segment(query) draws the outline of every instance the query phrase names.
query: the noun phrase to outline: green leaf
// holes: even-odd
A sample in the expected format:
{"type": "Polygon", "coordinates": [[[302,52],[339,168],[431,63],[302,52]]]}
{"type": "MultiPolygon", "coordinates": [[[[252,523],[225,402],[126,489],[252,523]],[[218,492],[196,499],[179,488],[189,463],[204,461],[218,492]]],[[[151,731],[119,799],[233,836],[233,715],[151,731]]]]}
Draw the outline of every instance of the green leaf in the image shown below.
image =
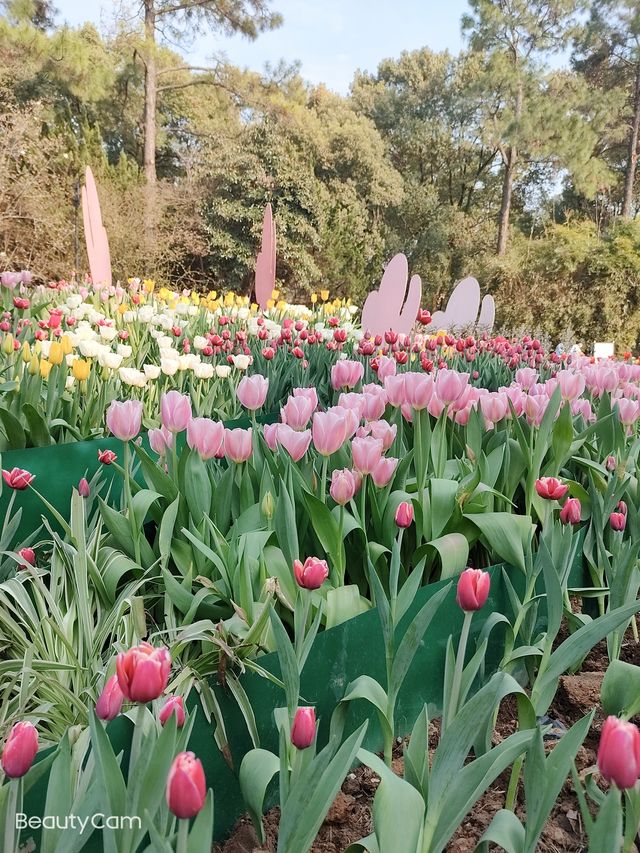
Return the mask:
{"type": "Polygon", "coordinates": [[[331,628],[367,611],[370,607],[367,601],[360,594],[359,588],[353,584],[328,590],[326,598],[326,629],[331,628]]]}
{"type": "Polygon", "coordinates": [[[529,545],[535,528],[529,516],[520,516],[505,512],[491,512],[480,514],[464,514],[466,518],[478,527],[489,545],[491,557],[497,556],[525,573],[525,548],[529,545]]]}
{"type": "Polygon", "coordinates": [[[22,411],[27,421],[29,428],[31,444],[35,447],[43,447],[51,445],[52,441],[51,435],[45,419],[32,405],[25,403],[22,407],[22,411]]]}
{"type": "Polygon", "coordinates": [[[272,606],[270,612],[270,621],[276,644],[279,661],[287,699],[287,707],[292,721],[298,704],[300,681],[299,672],[293,645],[280,619],[272,606]]]}
{"type": "Polygon", "coordinates": [[[489,826],[480,839],[479,844],[492,842],[500,847],[507,853],[525,853],[525,829],[514,813],[510,810],[500,809],[494,816],[489,826]]]}
{"type": "Polygon", "coordinates": [[[606,796],[593,826],[589,838],[589,844],[588,853],[604,853],[604,851],[616,851],[620,849],[623,830],[623,819],[620,792],[614,785],[606,796]]]}
{"type": "Polygon", "coordinates": [[[601,686],[601,702],[605,715],[619,716],[628,719],[636,714],[640,703],[640,667],[620,660],[612,660],[609,664],[601,686]]]}
{"type": "Polygon", "coordinates": [[[210,853],[213,845],[214,807],[214,801],[213,792],[210,788],[207,793],[207,798],[204,806],[197,816],[190,831],[187,846],[187,853],[210,853]]]}
{"type": "Polygon", "coordinates": [[[452,532],[431,541],[427,544],[435,549],[438,553],[440,557],[442,566],[440,578],[443,580],[457,575],[465,569],[468,564],[469,552],[469,545],[467,539],[463,534],[456,532],[452,532]]]}
{"type": "Polygon", "coordinates": [[[265,841],[265,836],[262,817],[266,792],[271,781],[280,768],[279,757],[264,749],[255,749],[248,752],[242,761],[239,773],[239,782],[245,804],[262,845],[265,841]]]}

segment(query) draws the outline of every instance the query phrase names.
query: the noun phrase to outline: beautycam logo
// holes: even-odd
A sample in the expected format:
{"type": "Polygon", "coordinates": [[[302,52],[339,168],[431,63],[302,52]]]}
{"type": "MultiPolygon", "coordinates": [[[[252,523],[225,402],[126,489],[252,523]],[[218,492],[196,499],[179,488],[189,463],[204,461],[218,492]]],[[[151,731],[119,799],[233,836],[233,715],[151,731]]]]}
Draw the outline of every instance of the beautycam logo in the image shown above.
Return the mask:
{"type": "Polygon", "coordinates": [[[34,830],[45,829],[67,830],[82,834],[87,830],[91,831],[95,830],[110,829],[118,830],[127,829],[142,829],[141,817],[135,816],[117,816],[98,813],[88,816],[73,815],[57,816],[30,817],[26,814],[17,812],[15,816],[15,826],[16,830],[30,829],[34,830]]]}

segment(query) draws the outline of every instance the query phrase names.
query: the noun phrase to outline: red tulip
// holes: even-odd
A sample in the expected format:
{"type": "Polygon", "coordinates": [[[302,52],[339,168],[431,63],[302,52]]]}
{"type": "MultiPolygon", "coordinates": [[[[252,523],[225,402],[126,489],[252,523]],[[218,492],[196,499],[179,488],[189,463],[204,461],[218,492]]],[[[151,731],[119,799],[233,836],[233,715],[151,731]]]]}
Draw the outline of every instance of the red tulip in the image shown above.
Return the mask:
{"type": "Polygon", "coordinates": [[[157,698],[163,693],[166,688],[171,667],[171,660],[168,650],[163,647],[154,648],[150,643],[143,642],[124,653],[119,653],[116,662],[117,677],[121,689],[125,697],[131,701],[145,703],[157,698]]]}
{"type": "Polygon", "coordinates": [[[614,716],[609,716],[603,724],[597,758],[598,768],[605,779],[616,784],[620,788],[625,789],[634,787],[640,775],[640,732],[634,724],[621,720],[614,716]]]}
{"type": "Polygon", "coordinates": [[[316,730],[316,719],[314,707],[301,707],[297,709],[291,731],[291,743],[298,749],[305,749],[312,745],[315,738],[316,730]]]}
{"type": "Polygon", "coordinates": [[[412,503],[406,502],[401,502],[398,507],[395,514],[395,522],[398,527],[403,528],[408,528],[412,524],[414,517],[414,509],[412,503]]]}
{"type": "Polygon", "coordinates": [[[624,531],[626,525],[627,517],[625,513],[621,512],[612,512],[609,519],[611,528],[615,531],[620,532],[624,531]]]}
{"type": "Polygon", "coordinates": [[[99,462],[103,464],[108,465],[112,464],[117,458],[116,453],[111,450],[98,450],[98,458],[99,462]]]}
{"type": "Polygon", "coordinates": [[[122,706],[124,700],[124,696],[119,684],[117,675],[112,675],[106,682],[95,706],[96,713],[99,718],[106,721],[112,720],[120,714],[122,706]]]}
{"type": "Polygon", "coordinates": [[[33,549],[26,547],[17,552],[19,556],[32,566],[36,566],[36,557],[35,553],[33,549]]]}
{"type": "Polygon", "coordinates": [[[159,721],[164,726],[172,714],[175,713],[177,725],[178,728],[183,727],[185,720],[185,716],[184,705],[182,696],[171,696],[168,697],[159,714],[159,721]]]}
{"type": "Polygon", "coordinates": [[[460,575],[457,587],[456,602],[465,612],[475,611],[481,609],[485,604],[489,594],[490,586],[490,576],[488,572],[468,568],[460,575]]]}
{"type": "Polygon", "coordinates": [[[581,517],[581,504],[578,498],[568,498],[559,514],[560,519],[563,524],[570,524],[575,525],[580,523],[581,517]]]}
{"type": "Polygon", "coordinates": [[[294,574],[296,581],[300,587],[311,590],[320,588],[329,575],[329,571],[328,566],[325,560],[321,560],[315,557],[308,557],[303,564],[300,560],[294,560],[293,567],[294,574]]]}
{"type": "Polygon", "coordinates": [[[189,819],[198,814],[204,805],[206,798],[206,784],[203,767],[200,760],[196,758],[193,752],[181,752],[175,758],[168,775],[166,791],[166,798],[169,809],[178,819],[189,819]]]}
{"type": "Polygon", "coordinates": [[[5,482],[10,488],[17,490],[25,490],[35,478],[35,475],[30,474],[28,471],[15,467],[10,471],[2,469],[2,475],[5,482]]]}
{"type": "Polygon", "coordinates": [[[34,725],[29,722],[18,722],[13,727],[5,743],[1,757],[0,762],[5,773],[9,778],[19,778],[25,775],[32,765],[38,750],[38,734],[34,725]]]}
{"type": "Polygon", "coordinates": [[[77,487],[79,495],[84,498],[88,498],[90,495],[90,486],[86,478],[82,478],[79,482],[77,487]]]}
{"type": "Polygon", "coordinates": [[[535,488],[537,493],[541,498],[553,500],[559,500],[568,492],[568,486],[555,477],[543,477],[535,481],[535,488]]]}

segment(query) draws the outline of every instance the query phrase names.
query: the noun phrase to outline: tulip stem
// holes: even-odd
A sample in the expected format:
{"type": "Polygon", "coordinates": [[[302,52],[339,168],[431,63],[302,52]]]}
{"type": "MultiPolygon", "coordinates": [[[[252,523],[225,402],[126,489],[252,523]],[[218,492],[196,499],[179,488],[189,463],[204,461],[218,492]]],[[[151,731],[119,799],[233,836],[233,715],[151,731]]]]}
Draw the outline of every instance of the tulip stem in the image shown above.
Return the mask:
{"type": "Polygon", "coordinates": [[[189,821],[188,819],[179,819],[176,853],[187,853],[188,847],[189,821]]]}
{"type": "Polygon", "coordinates": [[[131,753],[130,758],[128,774],[130,779],[139,757],[142,740],[146,707],[144,703],[139,703],[135,714],[134,723],[134,729],[132,737],[131,753]]]}
{"type": "MultiPolygon", "coordinates": [[[[462,677],[471,622],[473,617],[473,611],[465,611],[463,624],[458,647],[450,698],[446,712],[446,723],[451,723],[454,719],[458,711],[458,706],[460,694],[462,677]]],[[[445,726],[443,724],[442,729],[444,733],[445,726]]]]}
{"type": "Polygon", "coordinates": [[[8,853],[13,853],[17,850],[18,846],[19,837],[16,837],[16,822],[15,817],[18,805],[21,785],[21,779],[10,779],[9,784],[6,817],[6,822],[4,832],[3,852],[8,853]]]}
{"type": "Polygon", "coordinates": [[[329,457],[325,455],[323,458],[321,469],[320,495],[320,499],[324,505],[326,498],[326,483],[329,457]]]}

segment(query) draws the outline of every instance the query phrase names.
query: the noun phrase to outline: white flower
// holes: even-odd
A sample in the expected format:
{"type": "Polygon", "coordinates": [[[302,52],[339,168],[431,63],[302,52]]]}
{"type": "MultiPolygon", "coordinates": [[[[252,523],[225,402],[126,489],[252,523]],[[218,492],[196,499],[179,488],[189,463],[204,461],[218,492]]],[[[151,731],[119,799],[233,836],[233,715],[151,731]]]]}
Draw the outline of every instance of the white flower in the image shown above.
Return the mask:
{"type": "Polygon", "coordinates": [[[41,353],[44,358],[48,359],[50,348],[52,342],[49,340],[44,340],[40,342],[41,344],[41,353]]]}
{"type": "Polygon", "coordinates": [[[117,335],[117,331],[114,327],[108,326],[101,326],[99,330],[100,337],[105,341],[113,341],[117,335]]]}
{"type": "Polygon", "coordinates": [[[143,369],[146,377],[149,379],[154,380],[158,378],[161,372],[161,367],[158,365],[148,363],[143,365],[143,369]]]}
{"type": "Polygon", "coordinates": [[[183,371],[191,369],[198,363],[200,359],[197,355],[189,353],[190,354],[185,354],[178,357],[178,361],[179,369],[183,371]]]}
{"type": "Polygon", "coordinates": [[[88,358],[96,358],[100,352],[103,351],[103,347],[96,340],[81,340],[78,347],[83,357],[88,358]]]}
{"type": "Polygon", "coordinates": [[[138,310],[138,321],[141,323],[150,323],[154,316],[154,309],[152,305],[143,305],[138,310]]]}
{"type": "Polygon", "coordinates": [[[160,366],[163,374],[169,376],[173,376],[177,372],[179,368],[179,364],[178,360],[174,359],[170,359],[162,358],[160,366]]]}
{"type": "Polygon", "coordinates": [[[147,381],[145,373],[134,368],[121,367],[119,370],[119,375],[122,381],[126,384],[137,387],[144,387],[147,381]]]}
{"type": "Polygon", "coordinates": [[[228,377],[231,371],[230,366],[226,365],[217,365],[215,369],[216,375],[220,378],[224,378],[228,377]]]}
{"type": "Polygon", "coordinates": [[[71,375],[66,377],[65,386],[66,390],[70,390],[74,387],[75,379],[73,375],[71,375]]]}
{"type": "Polygon", "coordinates": [[[118,353],[108,351],[99,354],[98,359],[100,366],[111,369],[118,369],[123,361],[123,355],[118,353]]]}
{"type": "Polygon", "coordinates": [[[172,348],[174,339],[171,337],[166,335],[162,335],[157,338],[157,343],[160,348],[172,348]]]}
{"type": "Polygon", "coordinates": [[[117,347],[117,353],[121,355],[126,358],[130,357],[132,354],[132,347],[128,345],[120,344],[117,347]]]}
{"type": "Polygon", "coordinates": [[[232,360],[235,367],[240,370],[246,370],[249,366],[251,362],[251,358],[249,356],[242,354],[238,355],[232,355],[232,360]]]}
{"type": "Polygon", "coordinates": [[[196,335],[193,340],[193,345],[196,350],[202,350],[209,344],[206,338],[200,335],[196,335]]]}
{"type": "Polygon", "coordinates": [[[123,319],[125,323],[130,324],[134,322],[136,318],[136,315],[134,311],[126,311],[123,315],[123,319]]]}
{"type": "Polygon", "coordinates": [[[82,298],[79,294],[75,294],[67,297],[66,303],[69,308],[73,310],[79,308],[82,303],[82,298]]]}
{"type": "Polygon", "coordinates": [[[214,373],[214,368],[212,364],[208,363],[198,363],[193,366],[193,371],[195,376],[200,379],[209,379],[213,377],[214,373]]]}

